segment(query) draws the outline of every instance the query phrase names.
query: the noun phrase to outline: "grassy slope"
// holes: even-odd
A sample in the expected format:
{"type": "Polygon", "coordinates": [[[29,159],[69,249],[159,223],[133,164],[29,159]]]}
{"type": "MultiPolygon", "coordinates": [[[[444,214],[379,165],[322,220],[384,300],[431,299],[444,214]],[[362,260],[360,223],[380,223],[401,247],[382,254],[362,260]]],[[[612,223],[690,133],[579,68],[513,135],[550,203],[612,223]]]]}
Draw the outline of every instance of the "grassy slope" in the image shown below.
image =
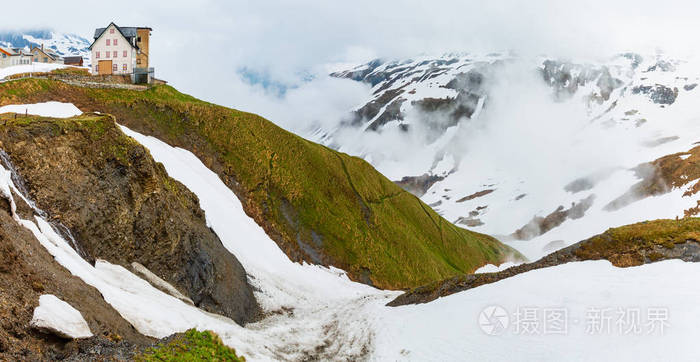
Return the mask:
{"type": "Polygon", "coordinates": [[[55,101],[71,102],[84,111],[99,111],[114,114],[118,122],[144,133],[156,136],[173,145],[189,149],[211,168],[243,199],[246,212],[256,220],[293,260],[313,261],[345,269],[353,279],[371,283],[382,288],[409,288],[463,273],[469,273],[485,263],[499,263],[510,257],[513,251],[489,236],[466,231],[446,221],[418,199],[389,181],[364,161],[313,143],[286,131],[259,116],[203,102],[183,94],[168,86],[160,86],[144,91],[81,88],[50,80],[30,79],[0,84],[0,105],[55,101]]]}
{"type": "Polygon", "coordinates": [[[574,254],[582,260],[588,260],[607,259],[617,266],[624,267],[644,264],[646,259],[656,260],[661,258],[661,254],[654,249],[661,247],[668,250],[673,249],[676,244],[680,244],[689,240],[700,241],[700,218],[687,217],[679,220],[670,220],[666,219],[649,221],[609,229],[605,232],[580,243],[574,254]]]}
{"type": "Polygon", "coordinates": [[[700,218],[687,217],[679,220],[652,220],[610,229],[603,233],[552,253],[532,263],[521,264],[499,272],[462,275],[415,288],[401,295],[387,305],[394,306],[429,302],[438,298],[492,283],[534,270],[551,267],[571,262],[578,262],[588,260],[607,260],[617,267],[631,267],[662,260],[677,259],[696,262],[699,258],[696,245],[700,242],[700,218]]]}

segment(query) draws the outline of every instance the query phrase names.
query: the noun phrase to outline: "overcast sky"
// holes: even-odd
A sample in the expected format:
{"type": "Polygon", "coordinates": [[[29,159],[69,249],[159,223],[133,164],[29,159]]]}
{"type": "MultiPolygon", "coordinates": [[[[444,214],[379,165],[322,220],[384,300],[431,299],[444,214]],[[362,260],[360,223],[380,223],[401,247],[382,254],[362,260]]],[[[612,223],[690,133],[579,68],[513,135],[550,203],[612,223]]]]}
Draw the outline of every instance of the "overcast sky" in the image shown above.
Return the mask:
{"type": "Polygon", "coordinates": [[[104,27],[111,21],[124,26],[149,26],[153,28],[151,59],[158,75],[182,90],[204,99],[273,117],[301,117],[306,112],[323,113],[315,107],[350,107],[361,100],[367,90],[359,86],[318,78],[326,69],[327,63],[358,63],[377,57],[402,57],[425,53],[440,53],[450,51],[483,52],[513,50],[523,53],[576,57],[605,55],[626,50],[649,51],[658,48],[679,54],[695,52],[700,46],[700,2],[688,0],[588,0],[584,1],[542,0],[513,1],[423,0],[386,1],[375,0],[335,1],[318,0],[272,1],[187,0],[149,1],[75,2],[34,0],[29,1],[2,1],[3,18],[0,28],[12,30],[31,28],[49,28],[90,37],[96,27],[104,27]],[[266,91],[260,84],[250,84],[250,79],[288,86],[299,86],[280,98],[279,93],[266,91]],[[310,75],[318,75],[315,82],[301,82],[310,75]],[[240,76],[246,68],[247,80],[240,76]]]}

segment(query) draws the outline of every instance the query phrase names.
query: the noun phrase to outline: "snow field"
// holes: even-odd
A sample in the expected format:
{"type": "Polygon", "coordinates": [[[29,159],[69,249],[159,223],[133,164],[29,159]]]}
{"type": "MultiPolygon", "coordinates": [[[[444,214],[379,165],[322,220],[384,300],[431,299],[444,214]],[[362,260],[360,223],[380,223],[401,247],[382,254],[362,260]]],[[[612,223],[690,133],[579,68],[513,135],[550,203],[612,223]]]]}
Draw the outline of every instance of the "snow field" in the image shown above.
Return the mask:
{"type": "MultiPolygon", "coordinates": [[[[700,264],[668,261],[621,270],[604,261],[574,263],[533,271],[424,304],[391,308],[384,305],[399,293],[381,291],[348,280],[342,271],[291,262],[253,220],[245,214],[238,199],[213,172],[207,169],[193,154],[122,127],[123,131],[148,148],[155,159],[164,164],[169,175],[181,182],[198,196],[209,224],[225,245],[242,263],[253,286],[257,288],[256,296],[266,312],[276,312],[259,322],[242,327],[225,318],[204,312],[158,290],[123,267],[99,260],[94,267],[85,261],[42,219],[16,220],[29,229],[61,265],[100,291],[108,302],[143,334],[159,337],[193,328],[214,330],[228,344],[251,360],[297,360],[315,356],[325,360],[359,359],[440,361],[451,360],[692,360],[696,357],[693,346],[700,318],[700,264]],[[618,333],[614,324],[610,330],[588,330],[589,315],[593,309],[608,309],[613,312],[639,309],[642,313],[643,333],[618,333]],[[506,310],[509,327],[497,335],[488,335],[488,327],[478,323],[484,308],[496,305],[506,310]],[[567,311],[567,328],[563,334],[545,334],[543,314],[547,308],[567,311]],[[514,313],[525,307],[536,310],[536,329],[527,334],[513,328],[521,325],[514,313]],[[645,325],[651,320],[662,323],[664,330],[652,330],[645,325]],[[649,311],[667,311],[663,320],[649,311]]],[[[14,204],[10,190],[15,188],[6,169],[0,170],[0,192],[14,204]]]]}

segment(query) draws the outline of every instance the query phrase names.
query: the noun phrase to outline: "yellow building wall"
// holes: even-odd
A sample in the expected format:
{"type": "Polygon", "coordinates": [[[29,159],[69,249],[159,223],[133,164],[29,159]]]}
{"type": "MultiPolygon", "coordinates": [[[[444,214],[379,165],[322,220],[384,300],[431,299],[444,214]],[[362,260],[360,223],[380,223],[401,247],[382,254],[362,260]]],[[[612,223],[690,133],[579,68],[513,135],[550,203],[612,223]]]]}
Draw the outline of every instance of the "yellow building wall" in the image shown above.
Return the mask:
{"type": "Polygon", "coordinates": [[[140,50],[139,54],[137,54],[136,65],[137,68],[149,68],[149,59],[150,29],[137,29],[137,35],[138,35],[137,41],[137,45],[140,50]]]}

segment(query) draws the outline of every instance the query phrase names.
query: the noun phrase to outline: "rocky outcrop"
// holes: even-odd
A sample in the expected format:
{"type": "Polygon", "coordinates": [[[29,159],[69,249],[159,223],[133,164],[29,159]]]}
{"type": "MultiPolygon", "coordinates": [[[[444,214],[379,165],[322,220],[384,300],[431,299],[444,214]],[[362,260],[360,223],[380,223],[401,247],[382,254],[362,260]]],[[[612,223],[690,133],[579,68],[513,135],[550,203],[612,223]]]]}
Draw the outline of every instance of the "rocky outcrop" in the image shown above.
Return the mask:
{"type": "MultiPolygon", "coordinates": [[[[376,60],[356,68],[330,74],[334,77],[350,79],[368,84],[373,87],[373,99],[352,112],[350,124],[357,127],[366,123],[366,131],[381,131],[383,126],[392,121],[403,121],[408,110],[415,110],[413,116],[418,117],[417,122],[430,128],[437,135],[442,134],[446,129],[455,125],[464,119],[469,119],[475,114],[486,95],[487,78],[492,74],[491,68],[500,62],[488,60],[473,61],[467,56],[448,55],[435,59],[396,61],[387,62],[376,60]],[[417,87],[427,83],[432,83],[436,78],[449,74],[451,78],[445,81],[443,76],[438,82],[439,87],[455,91],[454,95],[440,98],[422,98],[408,97],[406,93],[415,94],[417,87]],[[407,105],[407,98],[415,98],[407,105]]],[[[402,122],[399,129],[408,130],[410,125],[402,122]]]]}
{"type": "MultiPolygon", "coordinates": [[[[641,164],[632,169],[640,181],[633,185],[624,193],[606,205],[605,209],[611,211],[620,209],[628,205],[648,197],[662,195],[679,188],[687,188],[682,197],[694,197],[700,190],[700,150],[700,146],[696,146],[689,151],[668,155],[647,163],[641,164]]],[[[697,215],[698,210],[694,208],[685,212],[686,217],[697,215]]]]}
{"type": "Polygon", "coordinates": [[[6,125],[0,128],[0,143],[23,178],[28,193],[40,208],[46,211],[50,219],[66,226],[74,238],[84,258],[90,261],[98,258],[128,267],[134,262],[141,264],[160,278],[173,285],[202,309],[227,316],[241,323],[255,319],[259,310],[243,268],[231,253],[227,251],[212,230],[207,227],[203,211],[199,207],[197,197],[185,187],[168,176],[162,165],[155,162],[145,148],[121,133],[110,116],[85,115],[81,117],[65,120],[54,120],[32,117],[6,121],[6,125]]]}
{"type": "MultiPolygon", "coordinates": [[[[86,284],[57,263],[52,255],[44,248],[30,231],[22,226],[13,219],[9,203],[4,197],[0,200],[0,360],[35,360],[62,359],[73,354],[77,342],[84,346],[90,343],[107,344],[123,343],[138,349],[151,344],[153,340],[140,334],[105,301],[98,290],[86,284]],[[40,295],[52,294],[79,310],[95,337],[90,338],[90,342],[83,340],[72,342],[38,331],[30,326],[35,308],[39,306],[40,295]]],[[[22,218],[31,217],[31,208],[15,195],[18,211],[22,218]]]]}
{"type": "Polygon", "coordinates": [[[670,88],[659,84],[652,86],[644,86],[642,85],[632,88],[632,94],[644,94],[648,96],[654,103],[662,105],[669,105],[673,104],[678,96],[679,92],[678,88],[670,88]]]}
{"type": "Polygon", "coordinates": [[[591,195],[577,202],[572,202],[571,206],[567,209],[562,205],[545,217],[535,216],[530,222],[514,232],[512,236],[519,240],[529,240],[545,233],[557,227],[569,219],[573,220],[582,218],[586,212],[593,204],[596,195],[591,195]]]}
{"type": "Polygon", "coordinates": [[[422,197],[428,190],[432,185],[444,179],[444,176],[428,174],[427,173],[420,176],[407,176],[403,177],[400,181],[395,181],[395,183],[405,190],[418,197],[422,197]]]}
{"type": "Polygon", "coordinates": [[[591,83],[595,82],[596,91],[588,97],[599,104],[609,100],[613,91],[623,85],[623,81],[614,77],[611,73],[607,66],[598,66],[577,64],[555,60],[545,60],[542,65],[541,72],[543,79],[553,90],[556,99],[565,99],[575,94],[579,88],[591,83]]]}

